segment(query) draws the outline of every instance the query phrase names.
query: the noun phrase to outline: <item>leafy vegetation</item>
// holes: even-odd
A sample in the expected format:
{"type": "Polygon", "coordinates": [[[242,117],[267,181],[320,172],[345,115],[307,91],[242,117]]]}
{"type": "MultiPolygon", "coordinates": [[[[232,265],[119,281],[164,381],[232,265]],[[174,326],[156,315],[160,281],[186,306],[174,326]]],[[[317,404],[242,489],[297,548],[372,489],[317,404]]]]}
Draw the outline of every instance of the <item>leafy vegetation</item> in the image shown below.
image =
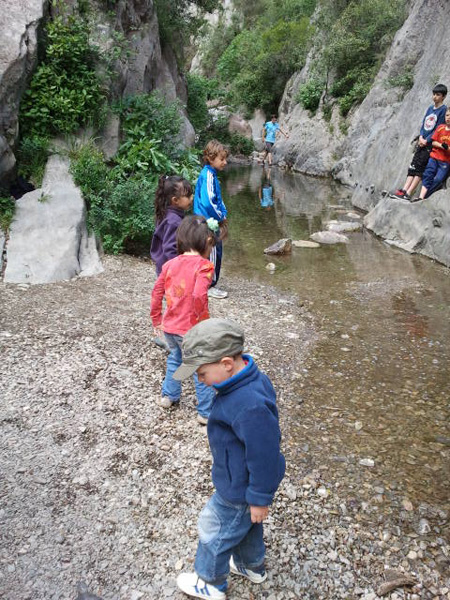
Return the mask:
{"type": "Polygon", "coordinates": [[[220,3],[216,0],[155,0],[158,17],[159,29],[160,37],[163,44],[170,45],[174,51],[180,64],[184,59],[183,50],[188,44],[190,37],[196,34],[203,23],[203,14],[206,12],[211,12],[215,9],[220,7],[220,3]]]}
{"type": "Polygon", "coordinates": [[[15,208],[15,203],[14,199],[10,196],[0,196],[0,227],[3,231],[7,231],[11,223],[14,216],[15,208]]]}
{"type": "Polygon", "coordinates": [[[52,21],[48,23],[46,33],[47,41],[44,59],[38,67],[24,96],[21,105],[20,119],[22,128],[26,135],[45,137],[53,134],[72,133],[85,123],[95,121],[106,94],[95,71],[95,64],[98,53],[89,40],[89,29],[87,23],[75,13],[69,16],[58,16],[52,21]]]}
{"type": "Polygon", "coordinates": [[[311,79],[300,87],[297,96],[297,101],[307,110],[316,111],[319,106],[320,101],[324,88],[324,84],[321,80],[311,79]]]}
{"type": "Polygon", "coordinates": [[[276,110],[286,83],[293,72],[303,66],[313,28],[310,24],[310,18],[316,6],[316,0],[260,0],[250,3],[239,0],[235,4],[237,12],[229,25],[219,27],[209,34],[208,40],[202,49],[205,60],[205,71],[210,74],[217,74],[220,84],[226,87],[228,92],[227,101],[236,107],[245,106],[249,112],[258,107],[270,112],[276,110]]]}
{"type": "MultiPolygon", "coordinates": [[[[255,108],[261,108],[268,112],[276,112],[285,86],[290,76],[304,65],[307,52],[314,46],[316,56],[310,71],[310,79],[299,88],[296,98],[307,110],[316,111],[324,91],[326,103],[336,99],[344,115],[367,95],[387,49],[406,15],[405,8],[406,0],[256,0],[250,3],[243,0],[235,0],[235,16],[227,26],[223,22],[214,30],[206,34],[207,42],[203,44],[204,70],[208,75],[217,75],[222,86],[226,87],[228,92],[227,101],[236,107],[243,106],[250,112],[255,108]]],[[[410,74],[405,74],[397,84],[404,88],[411,83],[410,74]]]]}
{"type": "Polygon", "coordinates": [[[26,179],[32,182],[35,188],[41,186],[47,160],[49,155],[49,147],[50,143],[48,138],[35,135],[22,138],[17,154],[19,164],[18,173],[26,179]]]}
{"type": "Polygon", "coordinates": [[[153,201],[159,175],[166,173],[177,173],[193,181],[197,178],[200,167],[197,152],[182,150],[178,144],[181,122],[178,104],[166,102],[160,94],[154,93],[126,99],[116,109],[122,117],[122,142],[112,165],[107,165],[102,154],[92,142],[72,152],[72,172],[75,181],[80,187],[89,209],[89,224],[101,238],[106,252],[118,253],[133,247],[148,248],[155,225],[153,201]]]}
{"type": "Polygon", "coordinates": [[[349,2],[325,0],[323,8],[321,26],[325,29],[329,28],[329,37],[322,55],[322,70],[328,75],[333,74],[334,82],[330,89],[331,95],[338,99],[342,114],[346,115],[353,105],[362,101],[369,91],[387,49],[391,43],[394,35],[405,19],[405,0],[353,0],[349,2]]]}

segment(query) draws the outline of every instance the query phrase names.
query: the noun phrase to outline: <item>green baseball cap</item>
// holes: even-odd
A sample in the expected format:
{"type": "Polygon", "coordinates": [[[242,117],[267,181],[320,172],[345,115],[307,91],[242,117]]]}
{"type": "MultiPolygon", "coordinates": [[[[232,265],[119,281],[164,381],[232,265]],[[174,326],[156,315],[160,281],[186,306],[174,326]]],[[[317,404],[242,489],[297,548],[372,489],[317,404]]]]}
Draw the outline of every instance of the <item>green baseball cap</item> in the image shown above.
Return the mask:
{"type": "Polygon", "coordinates": [[[173,378],[177,380],[183,380],[193,375],[198,368],[205,364],[217,362],[222,358],[226,356],[234,356],[243,352],[244,346],[244,333],[240,325],[235,322],[229,320],[216,318],[212,318],[200,322],[187,332],[183,339],[182,346],[182,351],[183,361],[181,365],[173,374],[173,378]]]}

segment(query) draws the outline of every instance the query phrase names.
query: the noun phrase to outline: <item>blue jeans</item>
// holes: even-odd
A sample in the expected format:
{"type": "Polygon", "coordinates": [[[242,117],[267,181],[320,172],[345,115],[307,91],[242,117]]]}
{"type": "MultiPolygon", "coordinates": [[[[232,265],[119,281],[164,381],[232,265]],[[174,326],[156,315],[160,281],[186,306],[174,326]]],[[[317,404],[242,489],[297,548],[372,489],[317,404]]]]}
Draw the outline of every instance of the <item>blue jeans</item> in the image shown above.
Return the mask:
{"type": "Polygon", "coordinates": [[[263,539],[263,523],[251,523],[250,508],[248,504],[232,504],[221,497],[215,492],[201,512],[198,523],[199,539],[194,568],[197,574],[205,581],[222,589],[226,589],[226,581],[229,570],[229,562],[232,555],[237,567],[245,567],[257,573],[264,573],[265,546],[263,539]]]}
{"type": "MultiPolygon", "coordinates": [[[[182,353],[181,348],[182,340],[182,336],[178,335],[165,333],[165,337],[170,350],[167,360],[166,374],[162,388],[162,395],[167,397],[173,402],[179,402],[181,395],[181,382],[173,379],[173,375],[176,370],[182,363],[182,353]]],[[[194,379],[198,403],[197,410],[200,415],[208,419],[212,402],[216,394],[213,388],[204,384],[199,382],[196,374],[194,374],[194,379]]]]}
{"type": "Polygon", "coordinates": [[[425,198],[429,197],[442,186],[442,184],[448,176],[450,168],[450,163],[430,158],[423,174],[422,182],[423,186],[427,188],[427,192],[425,198]]]}

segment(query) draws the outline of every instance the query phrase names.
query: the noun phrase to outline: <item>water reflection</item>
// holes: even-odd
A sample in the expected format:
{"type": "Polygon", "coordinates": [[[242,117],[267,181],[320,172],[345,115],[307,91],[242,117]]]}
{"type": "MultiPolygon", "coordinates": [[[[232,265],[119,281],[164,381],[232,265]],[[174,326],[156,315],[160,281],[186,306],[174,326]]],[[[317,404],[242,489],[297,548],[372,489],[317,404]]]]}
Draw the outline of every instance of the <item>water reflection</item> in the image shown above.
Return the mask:
{"type": "Polygon", "coordinates": [[[261,185],[259,189],[259,197],[261,208],[268,210],[271,210],[274,204],[274,191],[271,179],[271,169],[270,166],[267,170],[263,168],[262,174],[263,172],[261,185]]]}
{"type": "Polygon", "coordinates": [[[326,220],[346,218],[349,211],[353,212],[347,191],[330,181],[289,174],[273,168],[270,174],[274,202],[272,211],[261,210],[261,197],[258,191],[267,176],[260,167],[229,169],[223,180],[230,219],[230,238],[225,256],[226,270],[295,292],[315,316],[323,337],[303,365],[292,365],[292,370],[304,373],[296,384],[298,396],[303,402],[298,413],[299,460],[304,460],[301,448],[307,443],[314,465],[329,465],[328,477],[357,492],[359,498],[371,502],[374,497],[385,515],[389,515],[404,496],[421,505],[450,509],[450,408],[449,404],[450,270],[422,257],[411,255],[392,248],[365,231],[349,234],[350,243],[312,249],[298,248],[288,257],[264,257],[263,249],[281,238],[308,239],[311,234],[322,229],[326,220]],[[363,457],[375,460],[374,469],[362,468],[358,463],[363,457]],[[265,268],[269,260],[276,263],[277,270],[270,274],[265,268]]]}

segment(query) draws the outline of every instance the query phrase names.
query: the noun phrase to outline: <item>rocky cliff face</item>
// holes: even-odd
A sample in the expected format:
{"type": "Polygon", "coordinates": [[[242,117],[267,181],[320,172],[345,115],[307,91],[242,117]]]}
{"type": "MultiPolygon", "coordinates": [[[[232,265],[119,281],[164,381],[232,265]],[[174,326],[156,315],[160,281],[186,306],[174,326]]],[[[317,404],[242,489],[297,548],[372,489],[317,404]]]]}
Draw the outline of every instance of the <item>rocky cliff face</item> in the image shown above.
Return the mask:
{"type": "MultiPolygon", "coordinates": [[[[318,116],[312,117],[294,101],[299,84],[306,80],[313,57],[310,56],[305,68],[291,79],[286,88],[280,108],[281,123],[290,130],[291,136],[288,141],[278,142],[275,151],[276,160],[292,165],[295,170],[315,175],[331,175],[354,190],[352,200],[355,206],[370,212],[381,199],[381,190],[391,190],[403,184],[412,152],[411,140],[417,135],[424,112],[431,102],[431,88],[439,81],[450,87],[450,47],[443,43],[450,20],[450,3],[446,0],[412,0],[409,16],[397,34],[369,94],[361,105],[349,115],[347,133],[343,135],[336,110],[329,125],[318,111],[318,116]],[[406,92],[389,84],[390,79],[401,74],[408,65],[414,66],[414,86],[406,92]]],[[[367,226],[379,235],[408,250],[427,254],[446,264],[450,264],[450,205],[447,192],[439,192],[426,203],[426,210],[385,199],[381,208],[366,221],[367,226]],[[447,202],[439,200],[445,195],[447,202]]]]}
{"type": "MultiPolygon", "coordinates": [[[[37,62],[37,47],[39,34],[48,11],[48,0],[3,0],[0,15],[0,184],[12,176],[15,164],[14,148],[18,135],[18,111],[21,98],[28,84],[37,62]]],[[[122,63],[114,91],[119,96],[150,92],[155,89],[162,89],[170,101],[178,97],[186,101],[186,85],[178,70],[175,58],[169,49],[162,49],[160,42],[157,16],[153,0],[119,0],[115,5],[115,17],[112,23],[110,18],[101,13],[97,15],[97,29],[107,38],[112,35],[112,30],[121,31],[129,42],[130,48],[129,58],[122,63]]],[[[182,136],[182,142],[187,145],[192,145],[194,138],[194,131],[185,114],[182,136]]]]}
{"type": "Polygon", "coordinates": [[[4,0],[0,13],[0,180],[11,176],[16,162],[13,151],[13,147],[18,135],[18,111],[20,100],[37,62],[37,50],[38,34],[47,8],[47,2],[40,0],[4,0]]]}

